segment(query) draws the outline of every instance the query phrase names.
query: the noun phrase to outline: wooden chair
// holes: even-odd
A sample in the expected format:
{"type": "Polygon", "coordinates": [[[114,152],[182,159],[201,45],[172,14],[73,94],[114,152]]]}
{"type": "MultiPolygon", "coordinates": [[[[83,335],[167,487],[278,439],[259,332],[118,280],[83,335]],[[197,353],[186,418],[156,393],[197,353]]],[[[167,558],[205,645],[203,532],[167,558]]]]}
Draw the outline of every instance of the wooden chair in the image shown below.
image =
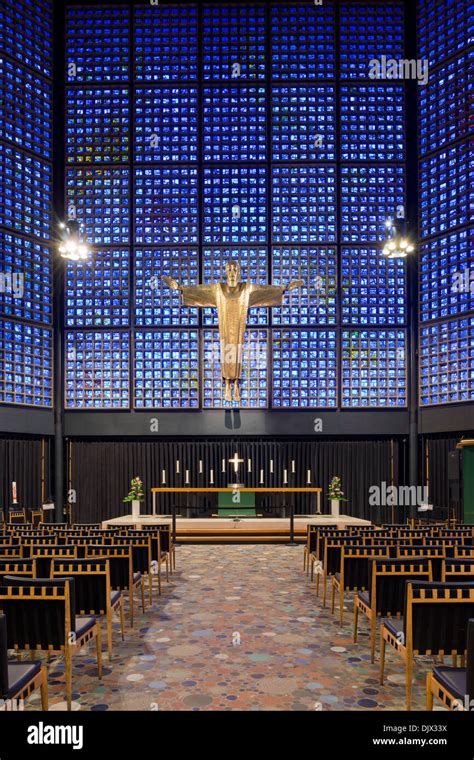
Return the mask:
{"type": "Polygon", "coordinates": [[[357,643],[358,633],[358,617],[360,613],[368,618],[370,626],[371,654],[371,663],[375,661],[376,627],[377,619],[383,617],[401,617],[404,611],[406,580],[423,580],[432,581],[432,571],[431,560],[427,559],[415,560],[384,559],[375,559],[370,563],[368,591],[356,591],[354,602],[354,643],[357,643]]]}
{"type": "Polygon", "coordinates": [[[450,668],[443,665],[435,668],[427,674],[426,687],[426,704],[427,710],[433,710],[433,698],[437,697],[450,710],[471,711],[474,705],[474,619],[469,619],[467,629],[467,655],[465,668],[450,668]]]}
{"type": "Polygon", "coordinates": [[[339,571],[332,576],[331,612],[334,614],[336,592],[339,600],[339,615],[340,625],[343,625],[344,597],[345,591],[356,591],[368,589],[369,575],[369,560],[376,558],[388,558],[389,554],[389,550],[388,546],[344,545],[341,550],[339,571]]]}
{"type": "Polygon", "coordinates": [[[468,546],[464,545],[460,546],[459,545],[454,547],[454,559],[474,559],[474,546],[468,546]]]}
{"type": "Polygon", "coordinates": [[[149,533],[138,536],[124,536],[109,538],[105,538],[105,545],[110,544],[117,546],[130,546],[132,553],[132,565],[134,574],[140,574],[144,580],[145,576],[148,580],[149,602],[152,606],[152,570],[151,541],[149,533]]]}
{"type": "Polygon", "coordinates": [[[326,606],[327,588],[327,582],[328,578],[332,578],[340,569],[341,554],[343,545],[363,546],[365,541],[361,538],[356,538],[352,536],[346,536],[337,538],[327,537],[321,538],[318,553],[322,560],[318,560],[319,564],[316,567],[316,595],[319,596],[319,578],[322,578],[323,597],[322,602],[324,607],[326,606]]]}
{"type": "Polygon", "coordinates": [[[303,570],[307,575],[309,572],[309,567],[310,563],[309,559],[312,553],[316,551],[317,546],[318,532],[318,526],[314,525],[308,524],[307,529],[306,541],[304,546],[303,557],[303,570]]]}
{"type": "Polygon", "coordinates": [[[0,544],[0,559],[8,559],[15,558],[19,559],[23,557],[23,547],[20,545],[7,544],[9,545],[0,544]]]}
{"type": "Polygon", "coordinates": [[[442,563],[441,578],[442,582],[468,582],[474,579],[474,559],[462,559],[446,558],[442,563]]]}
{"type": "Polygon", "coordinates": [[[36,559],[14,559],[0,559],[0,583],[3,576],[8,575],[23,576],[33,578],[37,578],[36,559]]]}
{"type": "Polygon", "coordinates": [[[6,615],[0,614],[0,697],[6,704],[6,710],[11,705],[13,709],[18,709],[15,704],[28,698],[39,687],[41,694],[41,704],[43,712],[48,710],[48,696],[46,668],[39,661],[27,662],[8,662],[7,629],[6,615]]]}
{"type": "Polygon", "coordinates": [[[26,509],[10,509],[8,513],[8,521],[10,524],[19,523],[26,523],[26,509]]]}
{"type": "Polygon", "coordinates": [[[72,655],[90,641],[96,640],[98,678],[102,678],[100,626],[94,617],[75,617],[73,578],[65,578],[50,580],[41,579],[33,580],[18,576],[4,576],[0,590],[0,607],[7,616],[8,648],[18,651],[64,651],[67,709],[71,710],[72,696],[72,655]]]}
{"type": "Polygon", "coordinates": [[[77,557],[77,547],[73,545],[39,545],[33,544],[27,548],[30,558],[36,559],[37,563],[38,577],[48,578],[50,575],[51,561],[56,558],[69,559],[73,559],[77,557]]]}
{"type": "Polygon", "coordinates": [[[75,609],[81,615],[92,615],[96,617],[105,617],[107,630],[108,656],[110,662],[112,658],[112,624],[113,614],[118,612],[120,616],[121,632],[122,640],[124,640],[124,612],[123,597],[120,590],[111,590],[109,559],[76,559],[72,560],[62,559],[53,559],[51,563],[51,578],[64,577],[74,577],[75,609]]]}
{"type": "Polygon", "coordinates": [[[385,619],[381,625],[380,684],[384,684],[385,652],[388,643],[404,661],[406,673],[406,709],[411,710],[413,659],[415,655],[465,655],[467,623],[470,617],[474,617],[474,582],[466,583],[433,583],[408,581],[407,585],[404,618],[385,619]]]}
{"type": "Polygon", "coordinates": [[[145,614],[145,604],[144,579],[140,572],[133,572],[132,553],[132,549],[130,545],[112,545],[94,546],[86,547],[86,559],[93,558],[106,558],[109,560],[111,584],[112,590],[129,591],[129,610],[131,626],[133,628],[134,618],[134,589],[140,589],[141,593],[142,609],[145,614]]]}

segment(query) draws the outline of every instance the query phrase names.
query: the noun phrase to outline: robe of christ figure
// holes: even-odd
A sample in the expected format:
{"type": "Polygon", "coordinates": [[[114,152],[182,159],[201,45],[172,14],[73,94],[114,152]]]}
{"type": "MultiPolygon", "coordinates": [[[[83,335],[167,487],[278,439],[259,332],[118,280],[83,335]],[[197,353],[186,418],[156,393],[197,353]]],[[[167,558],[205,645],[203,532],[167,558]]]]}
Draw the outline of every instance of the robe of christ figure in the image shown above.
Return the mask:
{"type": "Polygon", "coordinates": [[[171,288],[181,292],[184,306],[205,307],[217,307],[220,344],[220,358],[222,379],[225,384],[225,401],[232,401],[232,386],[234,400],[240,402],[240,383],[242,376],[242,355],[248,308],[281,306],[284,294],[302,285],[303,280],[293,280],[287,286],[269,285],[260,285],[240,281],[241,269],[239,262],[230,259],[226,265],[227,282],[183,286],[167,275],[161,278],[171,288]]]}

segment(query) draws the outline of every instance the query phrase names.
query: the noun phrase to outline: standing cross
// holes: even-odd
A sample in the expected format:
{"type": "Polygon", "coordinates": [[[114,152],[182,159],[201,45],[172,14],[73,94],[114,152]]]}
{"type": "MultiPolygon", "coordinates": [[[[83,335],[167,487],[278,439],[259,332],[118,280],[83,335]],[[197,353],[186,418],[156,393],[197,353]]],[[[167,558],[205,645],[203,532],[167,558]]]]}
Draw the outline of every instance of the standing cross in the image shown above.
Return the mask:
{"type": "Polygon", "coordinates": [[[238,471],[238,464],[245,461],[243,460],[245,459],[239,459],[237,453],[235,453],[233,458],[230,458],[228,461],[234,465],[234,470],[236,474],[238,471]]]}

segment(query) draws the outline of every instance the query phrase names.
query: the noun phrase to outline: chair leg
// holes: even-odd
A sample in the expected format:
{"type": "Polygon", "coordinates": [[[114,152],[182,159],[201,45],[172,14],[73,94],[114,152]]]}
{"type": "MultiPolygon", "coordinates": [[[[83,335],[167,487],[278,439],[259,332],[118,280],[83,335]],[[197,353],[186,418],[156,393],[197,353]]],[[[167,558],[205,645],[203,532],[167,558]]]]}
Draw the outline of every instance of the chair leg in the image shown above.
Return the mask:
{"type": "Polygon", "coordinates": [[[380,684],[383,685],[384,683],[384,677],[385,655],[386,642],[383,633],[383,626],[381,626],[381,641],[380,646],[381,650],[380,655],[380,684]]]}
{"type": "Polygon", "coordinates": [[[142,606],[142,610],[144,614],[145,612],[145,589],[144,578],[145,577],[141,576],[141,590],[142,606]]]}
{"type": "Polygon", "coordinates": [[[125,628],[124,615],[124,598],[125,597],[121,596],[120,607],[120,618],[121,632],[122,642],[124,639],[125,628]]]}
{"type": "Polygon", "coordinates": [[[44,665],[41,667],[42,675],[42,680],[40,688],[42,710],[47,712],[49,708],[48,695],[47,668],[44,665]]]}
{"type": "Polygon", "coordinates": [[[327,606],[326,605],[327,587],[327,577],[325,573],[323,572],[322,580],[323,592],[323,607],[327,606]]]}
{"type": "Polygon", "coordinates": [[[331,586],[331,610],[332,614],[334,614],[335,602],[335,580],[333,576],[331,586]]]}
{"type": "Polygon", "coordinates": [[[310,557],[309,560],[310,578],[310,582],[312,582],[314,578],[314,561],[312,557],[310,557]]]}
{"type": "Polygon", "coordinates": [[[356,601],[355,600],[354,605],[354,625],[353,642],[357,644],[358,632],[358,617],[359,609],[356,601]]]}
{"type": "Polygon", "coordinates": [[[316,596],[320,597],[319,596],[319,594],[320,576],[320,572],[316,573],[316,596]]]}
{"type": "Polygon", "coordinates": [[[65,657],[65,670],[66,688],[66,692],[67,710],[70,711],[72,706],[72,655],[69,646],[66,646],[65,657]]]}
{"type": "Polygon", "coordinates": [[[411,710],[411,703],[412,681],[413,659],[407,652],[406,669],[406,710],[409,711],[411,710]]]}
{"type": "Polygon", "coordinates": [[[96,629],[96,649],[97,655],[98,677],[100,679],[102,679],[102,663],[101,640],[101,635],[100,626],[101,625],[97,624],[96,629]]]}
{"type": "Polygon", "coordinates": [[[374,613],[371,619],[371,663],[374,664],[375,660],[376,635],[376,618],[374,613]]]}
{"type": "Polygon", "coordinates": [[[113,611],[109,610],[106,615],[107,635],[107,639],[108,657],[109,661],[112,661],[112,621],[111,617],[113,611]]]}
{"type": "Polygon", "coordinates": [[[452,656],[452,666],[453,668],[457,668],[457,656],[458,655],[454,654],[452,656]]]}
{"type": "Polygon", "coordinates": [[[166,580],[169,581],[169,551],[166,555],[166,561],[165,559],[166,565],[166,580]]]}
{"type": "Polygon", "coordinates": [[[426,679],[426,708],[429,712],[433,710],[433,695],[431,687],[432,673],[428,671],[426,679]]]}
{"type": "Polygon", "coordinates": [[[152,597],[152,576],[150,570],[148,574],[149,594],[149,601],[151,607],[153,602],[152,597]]]}
{"type": "Polygon", "coordinates": [[[305,546],[303,554],[303,571],[306,572],[307,568],[307,550],[305,546]]]}
{"type": "Polygon", "coordinates": [[[158,559],[158,574],[157,572],[158,580],[158,594],[161,595],[161,559],[158,559]]]}
{"type": "Polygon", "coordinates": [[[132,582],[130,585],[129,598],[130,612],[130,616],[131,626],[133,629],[134,617],[134,586],[132,582]]]}
{"type": "Polygon", "coordinates": [[[343,625],[344,605],[344,589],[343,589],[342,585],[340,586],[339,595],[340,619],[340,623],[341,627],[343,625]]]}

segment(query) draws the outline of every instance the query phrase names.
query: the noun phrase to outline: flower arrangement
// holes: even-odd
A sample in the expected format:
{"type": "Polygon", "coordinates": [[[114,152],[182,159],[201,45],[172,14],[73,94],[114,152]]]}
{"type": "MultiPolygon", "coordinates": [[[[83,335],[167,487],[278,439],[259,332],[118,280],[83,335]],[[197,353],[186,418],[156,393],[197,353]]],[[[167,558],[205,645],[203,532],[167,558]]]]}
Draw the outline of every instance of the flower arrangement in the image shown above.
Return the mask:
{"type": "Polygon", "coordinates": [[[347,501],[341,488],[341,480],[338,476],[334,476],[331,481],[329,485],[328,492],[328,497],[330,500],[347,501]]]}
{"type": "Polygon", "coordinates": [[[138,477],[136,477],[131,480],[131,486],[129,494],[123,499],[123,502],[142,501],[144,500],[144,493],[142,480],[138,477]]]}

